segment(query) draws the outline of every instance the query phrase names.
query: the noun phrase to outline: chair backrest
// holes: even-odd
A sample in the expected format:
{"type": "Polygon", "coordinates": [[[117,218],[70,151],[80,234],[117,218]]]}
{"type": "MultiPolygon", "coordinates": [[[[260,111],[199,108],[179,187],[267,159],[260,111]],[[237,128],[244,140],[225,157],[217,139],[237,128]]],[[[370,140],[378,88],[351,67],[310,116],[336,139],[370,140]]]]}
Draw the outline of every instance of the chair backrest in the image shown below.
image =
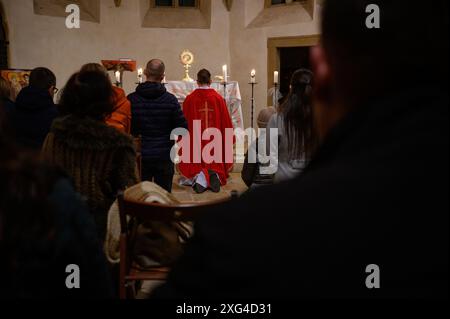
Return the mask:
{"type": "Polygon", "coordinates": [[[183,222],[194,221],[206,213],[216,210],[236,196],[235,192],[230,198],[219,201],[202,204],[183,204],[174,206],[170,205],[164,205],[156,203],[150,203],[134,201],[125,199],[123,191],[118,194],[118,200],[122,233],[126,233],[128,231],[127,226],[127,216],[134,217],[142,221],[173,222],[183,222]]]}

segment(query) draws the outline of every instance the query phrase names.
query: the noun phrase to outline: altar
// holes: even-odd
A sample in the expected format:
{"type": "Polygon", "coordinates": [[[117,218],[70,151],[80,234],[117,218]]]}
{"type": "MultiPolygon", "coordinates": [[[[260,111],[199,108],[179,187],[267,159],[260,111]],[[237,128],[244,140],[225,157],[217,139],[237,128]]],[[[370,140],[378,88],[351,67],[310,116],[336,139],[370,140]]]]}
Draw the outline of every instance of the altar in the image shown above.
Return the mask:
{"type": "MultiPolygon", "coordinates": [[[[234,81],[227,84],[226,97],[226,101],[235,130],[237,128],[244,129],[243,115],[242,110],[242,102],[240,90],[238,82],[234,81]]],[[[175,81],[170,81],[165,83],[166,89],[171,93],[176,96],[182,106],[187,96],[191,93],[197,88],[198,88],[197,83],[193,82],[175,81]]],[[[211,88],[215,89],[223,98],[224,95],[224,84],[217,82],[211,84],[211,88]]]]}

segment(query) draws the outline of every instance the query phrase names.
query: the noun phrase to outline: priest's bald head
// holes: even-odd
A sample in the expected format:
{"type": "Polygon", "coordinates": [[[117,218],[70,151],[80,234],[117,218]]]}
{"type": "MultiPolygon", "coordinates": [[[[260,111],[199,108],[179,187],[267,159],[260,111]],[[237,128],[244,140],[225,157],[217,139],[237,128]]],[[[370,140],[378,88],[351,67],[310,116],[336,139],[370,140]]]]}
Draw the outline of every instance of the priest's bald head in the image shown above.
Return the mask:
{"type": "Polygon", "coordinates": [[[162,82],[165,76],[165,65],[163,61],[159,59],[153,59],[148,62],[148,63],[146,67],[145,74],[147,78],[147,81],[152,82],[162,82]]]}

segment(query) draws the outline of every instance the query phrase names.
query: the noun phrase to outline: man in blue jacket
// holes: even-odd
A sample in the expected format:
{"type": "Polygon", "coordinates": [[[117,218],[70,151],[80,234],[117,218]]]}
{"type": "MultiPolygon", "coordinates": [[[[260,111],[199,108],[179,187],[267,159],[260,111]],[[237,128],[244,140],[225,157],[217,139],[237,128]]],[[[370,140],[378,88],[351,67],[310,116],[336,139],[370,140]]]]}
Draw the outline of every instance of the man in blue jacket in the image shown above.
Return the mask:
{"type": "Polygon", "coordinates": [[[54,103],[54,96],[57,91],[56,86],[56,78],[53,72],[46,68],[39,67],[33,70],[30,75],[29,86],[22,89],[17,97],[15,105],[9,112],[10,126],[18,144],[23,147],[38,150],[41,148],[54,120],[58,114],[57,109],[54,103]]]}
{"type": "Polygon", "coordinates": [[[162,60],[156,59],[152,59],[147,65],[145,72],[147,78],[146,82],[139,85],[134,93],[130,94],[128,98],[132,105],[132,135],[142,137],[142,179],[145,181],[153,181],[171,193],[174,173],[174,164],[171,159],[170,152],[174,145],[171,135],[172,130],[176,128],[183,128],[187,129],[187,123],[182,111],[181,107],[176,97],[168,92],[162,82],[165,75],[165,66],[162,60]]]}

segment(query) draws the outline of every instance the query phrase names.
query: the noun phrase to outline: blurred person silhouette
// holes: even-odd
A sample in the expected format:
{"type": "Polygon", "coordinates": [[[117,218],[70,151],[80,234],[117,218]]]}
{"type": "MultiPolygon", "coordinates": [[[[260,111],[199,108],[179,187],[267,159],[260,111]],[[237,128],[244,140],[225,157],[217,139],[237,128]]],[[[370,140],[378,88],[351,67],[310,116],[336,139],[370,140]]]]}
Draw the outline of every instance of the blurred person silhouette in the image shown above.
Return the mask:
{"type": "Polygon", "coordinates": [[[300,69],[293,73],[289,86],[290,90],[283,103],[279,106],[277,114],[273,115],[267,124],[268,140],[268,154],[276,154],[278,158],[274,158],[271,162],[276,163],[275,168],[274,182],[277,183],[294,178],[300,174],[305,168],[308,161],[312,158],[317,142],[318,137],[314,129],[312,98],[313,90],[313,75],[311,71],[306,69],[300,69]],[[278,141],[274,144],[270,139],[270,130],[278,129],[278,141]],[[277,151],[273,149],[276,145],[277,151]]]}
{"type": "Polygon", "coordinates": [[[23,88],[18,95],[15,102],[15,106],[8,112],[8,118],[14,136],[16,140],[22,147],[26,147],[37,151],[40,150],[54,120],[59,115],[53,98],[58,91],[56,87],[56,77],[52,71],[43,67],[37,67],[30,73],[29,86],[23,88]]]}
{"type": "Polygon", "coordinates": [[[11,142],[4,130],[3,112],[0,106],[0,283],[0,299],[72,299],[111,298],[112,292],[106,260],[101,244],[97,237],[95,226],[86,204],[76,192],[65,174],[47,164],[40,161],[32,154],[21,150],[11,142]],[[66,271],[67,265],[76,264],[82,272],[80,289],[67,289],[66,280],[69,275],[66,271]]]}
{"type": "Polygon", "coordinates": [[[325,0],[322,15],[322,42],[310,53],[314,75],[314,118],[321,144],[304,172],[297,179],[274,186],[258,189],[206,216],[196,224],[195,234],[184,255],[173,269],[166,284],[154,292],[154,298],[205,298],[209,300],[275,298],[448,298],[449,244],[449,151],[448,44],[449,1],[437,0],[424,7],[423,2],[407,0],[325,0]],[[381,10],[381,28],[366,28],[367,7],[375,2],[381,10]],[[378,265],[382,289],[370,289],[375,281],[367,271],[369,265],[378,265]]]}

